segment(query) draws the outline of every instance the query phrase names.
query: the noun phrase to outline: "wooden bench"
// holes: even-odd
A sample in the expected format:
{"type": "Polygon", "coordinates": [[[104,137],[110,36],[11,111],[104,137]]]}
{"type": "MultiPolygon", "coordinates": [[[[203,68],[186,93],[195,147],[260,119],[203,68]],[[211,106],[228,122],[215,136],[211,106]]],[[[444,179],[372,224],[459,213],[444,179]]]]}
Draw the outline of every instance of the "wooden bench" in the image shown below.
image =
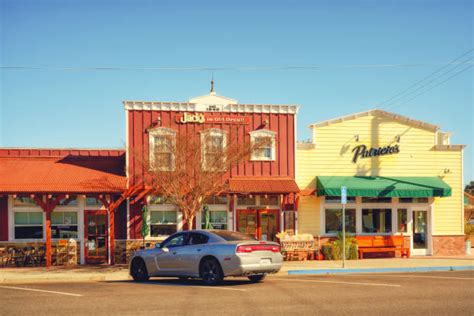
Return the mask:
{"type": "Polygon", "coordinates": [[[366,253],[389,252],[395,252],[399,251],[402,257],[410,258],[410,249],[404,246],[404,236],[356,236],[358,247],[358,253],[359,259],[363,259],[363,254],[366,253]]]}
{"type": "Polygon", "coordinates": [[[308,259],[313,260],[315,254],[317,250],[314,240],[302,240],[298,241],[280,241],[281,250],[284,256],[284,261],[305,261],[308,259]]]}

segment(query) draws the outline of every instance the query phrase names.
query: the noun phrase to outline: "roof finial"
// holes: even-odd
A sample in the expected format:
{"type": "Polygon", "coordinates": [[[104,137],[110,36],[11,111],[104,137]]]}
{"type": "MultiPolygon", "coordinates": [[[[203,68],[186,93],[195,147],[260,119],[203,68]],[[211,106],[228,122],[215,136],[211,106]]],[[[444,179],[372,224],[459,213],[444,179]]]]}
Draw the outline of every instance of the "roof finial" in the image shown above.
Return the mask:
{"type": "Polygon", "coordinates": [[[211,88],[210,92],[211,94],[215,94],[214,85],[214,80],[212,75],[211,84],[211,88]]]}

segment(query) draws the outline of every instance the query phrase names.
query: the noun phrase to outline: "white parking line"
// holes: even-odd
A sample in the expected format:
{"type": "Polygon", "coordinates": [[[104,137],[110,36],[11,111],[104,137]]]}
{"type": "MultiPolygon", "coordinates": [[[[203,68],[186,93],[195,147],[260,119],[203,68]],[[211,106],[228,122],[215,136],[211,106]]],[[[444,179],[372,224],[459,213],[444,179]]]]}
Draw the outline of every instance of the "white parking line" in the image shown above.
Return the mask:
{"type": "Polygon", "coordinates": [[[20,287],[6,286],[0,286],[0,288],[10,289],[27,291],[40,292],[44,293],[61,295],[78,297],[82,297],[84,295],[71,293],[66,292],[62,292],[45,290],[29,288],[20,287]]]}
{"type": "Polygon", "coordinates": [[[277,280],[295,282],[325,283],[340,284],[356,285],[369,286],[374,286],[395,287],[401,287],[401,285],[395,284],[374,283],[358,282],[352,282],[336,281],[322,280],[318,280],[310,279],[312,280],[304,279],[297,279],[291,278],[287,279],[279,278],[272,278],[272,280],[277,280]]]}
{"type": "MultiPolygon", "coordinates": [[[[408,275],[400,274],[402,275],[390,274],[363,274],[363,276],[365,276],[382,277],[380,276],[386,277],[407,278],[421,278],[440,279],[444,279],[463,280],[474,281],[474,278],[453,277],[437,276],[430,276],[412,275],[408,275]]],[[[345,274],[344,276],[359,277],[361,277],[362,275],[349,274],[345,274]]]]}

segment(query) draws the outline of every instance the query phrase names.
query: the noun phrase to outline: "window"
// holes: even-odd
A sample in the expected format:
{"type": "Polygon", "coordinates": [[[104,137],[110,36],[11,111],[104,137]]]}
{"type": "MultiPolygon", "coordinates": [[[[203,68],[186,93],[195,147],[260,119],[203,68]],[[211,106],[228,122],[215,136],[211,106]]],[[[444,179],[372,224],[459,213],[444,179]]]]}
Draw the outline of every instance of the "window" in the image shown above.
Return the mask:
{"type": "Polygon", "coordinates": [[[218,170],[225,170],[225,153],[226,143],[227,139],[225,131],[218,129],[209,129],[201,132],[202,156],[202,162],[203,170],[209,170],[207,171],[218,170]]]}
{"type": "Polygon", "coordinates": [[[277,195],[268,195],[264,196],[260,196],[260,205],[279,205],[279,196],[277,195]]]}
{"type": "Polygon", "coordinates": [[[59,206],[76,206],[78,205],[77,196],[70,196],[69,198],[65,198],[61,199],[58,205],[59,206]]]}
{"type": "MultiPolygon", "coordinates": [[[[342,209],[325,209],[325,233],[333,233],[342,232],[342,209]]],[[[355,233],[356,221],[356,211],[353,209],[345,209],[345,216],[346,232],[355,233]]]]}
{"type": "Polygon", "coordinates": [[[400,232],[407,232],[407,209],[398,209],[397,212],[397,231],[400,232]]]}
{"type": "MultiPolygon", "coordinates": [[[[227,217],[227,213],[229,213],[225,210],[209,210],[209,221],[211,225],[211,229],[221,229],[226,230],[228,226],[227,217]]],[[[205,225],[204,212],[201,212],[201,223],[202,229],[205,229],[205,225]]]]}
{"type": "Polygon", "coordinates": [[[205,235],[197,233],[190,233],[189,242],[188,240],[188,245],[193,245],[206,244],[208,241],[209,237],[205,235]]]}
{"type": "Polygon", "coordinates": [[[212,205],[227,205],[228,201],[227,195],[221,195],[219,196],[212,196],[205,199],[205,203],[203,204],[212,205]]]}
{"type": "Polygon", "coordinates": [[[52,238],[68,239],[71,238],[78,238],[78,222],[77,218],[78,218],[77,212],[51,212],[51,220],[52,238]]]}
{"type": "MultiPolygon", "coordinates": [[[[329,203],[332,204],[332,203],[336,204],[341,203],[341,197],[339,196],[325,196],[325,203],[329,203]]],[[[349,197],[348,195],[347,199],[347,203],[354,203],[356,202],[356,198],[354,197],[349,197]]]]}
{"type": "Polygon", "coordinates": [[[237,204],[240,205],[256,205],[256,197],[254,196],[244,195],[246,196],[238,196],[237,199],[237,204]]]}
{"type": "Polygon", "coordinates": [[[172,204],[169,198],[162,196],[150,196],[149,200],[149,204],[152,205],[159,205],[168,204],[172,204]]]}
{"type": "Polygon", "coordinates": [[[187,234],[183,233],[181,233],[175,236],[172,236],[163,242],[162,247],[166,247],[171,248],[175,247],[184,246],[186,241],[186,238],[187,234]]]}
{"type": "Polygon", "coordinates": [[[154,237],[165,236],[171,235],[177,231],[177,211],[150,211],[150,236],[154,237]]]}
{"type": "Polygon", "coordinates": [[[162,171],[170,171],[174,170],[175,161],[174,157],[176,133],[173,129],[163,127],[159,127],[154,129],[149,132],[150,164],[150,168],[162,171]]]}
{"type": "Polygon", "coordinates": [[[36,206],[36,203],[34,199],[30,197],[22,196],[18,196],[16,197],[15,197],[13,202],[14,206],[36,206]]]}
{"type": "Polygon", "coordinates": [[[258,130],[250,132],[251,142],[252,149],[251,160],[260,161],[271,160],[275,160],[275,143],[276,133],[272,131],[261,129],[263,130],[258,130]]]}
{"type": "Polygon", "coordinates": [[[362,197],[362,203],[391,203],[391,198],[389,197],[362,197]]]}
{"type": "Polygon", "coordinates": [[[399,202],[402,203],[428,203],[428,198],[399,198],[399,202]]]}
{"type": "Polygon", "coordinates": [[[362,229],[364,233],[390,233],[392,230],[391,209],[362,209],[362,229]]]}
{"type": "Polygon", "coordinates": [[[103,204],[101,200],[96,197],[92,197],[88,196],[90,197],[86,197],[86,206],[91,207],[99,207],[99,208],[103,206],[103,204]]]}
{"type": "Polygon", "coordinates": [[[43,239],[43,212],[39,211],[34,212],[14,212],[14,231],[15,239],[43,239]]]}

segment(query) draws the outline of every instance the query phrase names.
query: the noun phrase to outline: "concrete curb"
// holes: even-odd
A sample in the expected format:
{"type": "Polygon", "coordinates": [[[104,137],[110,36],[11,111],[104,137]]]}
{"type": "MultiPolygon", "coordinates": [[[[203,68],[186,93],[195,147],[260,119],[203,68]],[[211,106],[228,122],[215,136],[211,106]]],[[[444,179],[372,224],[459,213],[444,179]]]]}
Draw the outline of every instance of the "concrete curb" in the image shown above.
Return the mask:
{"type": "Polygon", "coordinates": [[[425,267],[410,267],[388,268],[368,268],[364,269],[360,268],[336,269],[325,269],[297,270],[288,270],[288,275],[314,275],[337,274],[342,274],[365,273],[379,273],[402,272],[422,272],[445,271],[474,271],[474,266],[427,266],[425,267]]]}

